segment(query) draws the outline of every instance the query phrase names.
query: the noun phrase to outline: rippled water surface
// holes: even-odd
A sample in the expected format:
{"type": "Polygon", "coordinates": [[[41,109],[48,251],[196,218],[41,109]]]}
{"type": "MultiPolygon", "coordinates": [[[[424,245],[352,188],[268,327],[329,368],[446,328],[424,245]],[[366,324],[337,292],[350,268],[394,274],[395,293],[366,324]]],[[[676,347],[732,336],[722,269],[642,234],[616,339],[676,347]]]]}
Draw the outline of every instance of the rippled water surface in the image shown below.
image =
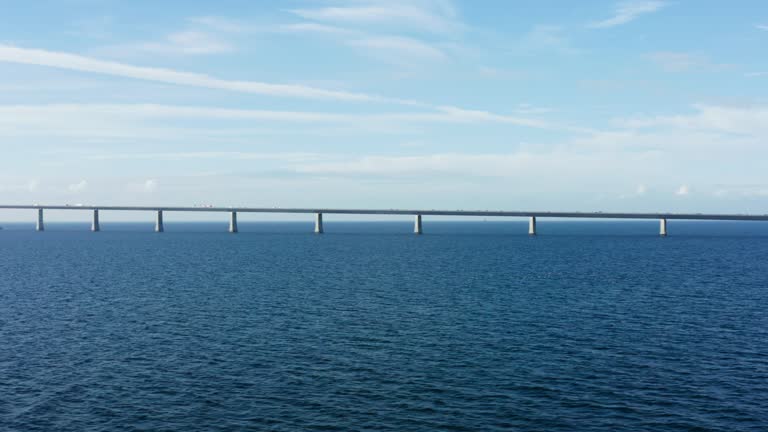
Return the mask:
{"type": "Polygon", "coordinates": [[[539,222],[540,236],[528,239],[524,223],[425,223],[426,236],[413,236],[407,223],[327,223],[325,236],[312,235],[308,224],[243,224],[238,235],[222,233],[223,225],[168,225],[166,234],[147,232],[151,225],[104,224],[102,233],[86,232],[83,225],[50,225],[45,233],[33,233],[26,224],[0,230],[0,431],[212,430],[448,430],[599,431],[768,430],[768,223],[670,223],[671,237],[658,238],[656,222],[539,222]]]}

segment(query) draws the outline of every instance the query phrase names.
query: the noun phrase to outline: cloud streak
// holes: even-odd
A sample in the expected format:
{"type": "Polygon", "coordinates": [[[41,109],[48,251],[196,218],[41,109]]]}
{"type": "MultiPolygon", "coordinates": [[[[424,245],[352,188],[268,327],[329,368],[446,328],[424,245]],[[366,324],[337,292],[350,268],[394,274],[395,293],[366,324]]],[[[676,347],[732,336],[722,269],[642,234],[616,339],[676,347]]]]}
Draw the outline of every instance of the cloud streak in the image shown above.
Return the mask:
{"type": "MultiPolygon", "coordinates": [[[[217,159],[226,160],[278,161],[289,162],[301,162],[323,158],[322,155],[315,153],[303,153],[299,152],[285,153],[273,153],[230,151],[199,151],[197,152],[166,152],[144,153],[116,153],[88,155],[85,159],[92,160],[160,160],[164,161],[179,160],[194,160],[198,159],[205,160],[217,159]]],[[[156,183],[156,180],[146,180],[145,186],[152,181],[156,183]]]]}
{"type": "Polygon", "coordinates": [[[357,31],[336,26],[309,22],[301,22],[303,23],[284,24],[277,27],[277,31],[288,33],[309,33],[338,36],[362,36],[364,33],[357,31]]]}
{"type": "Polygon", "coordinates": [[[205,32],[193,31],[183,31],[168,35],[164,41],[160,42],[148,42],[130,45],[118,46],[117,49],[130,49],[149,53],[199,55],[206,54],[218,54],[234,52],[235,48],[230,44],[219,39],[205,32]]]}
{"type": "Polygon", "coordinates": [[[553,52],[572,55],[580,52],[572,46],[563,28],[559,26],[543,25],[537,25],[517,41],[514,47],[518,51],[531,53],[542,52],[553,52]]]}
{"type": "Polygon", "coordinates": [[[311,22],[294,23],[277,26],[277,32],[286,33],[320,35],[333,38],[343,44],[356,49],[363,55],[389,63],[400,65],[409,64],[415,60],[432,61],[442,61],[449,58],[443,50],[427,42],[408,36],[376,35],[353,29],[311,22]]]}
{"type": "Polygon", "coordinates": [[[254,27],[235,21],[226,18],[215,16],[202,16],[198,17],[192,17],[187,19],[187,21],[193,24],[205,27],[211,30],[226,33],[246,33],[254,31],[254,27]]]}
{"type": "Polygon", "coordinates": [[[712,61],[706,56],[693,53],[679,52],[670,52],[654,52],[647,55],[649,59],[658,65],[663,69],[669,72],[704,71],[720,71],[735,67],[729,64],[716,63],[712,61]]]}
{"type": "Polygon", "coordinates": [[[437,112],[416,112],[369,114],[297,111],[253,110],[206,107],[147,104],[52,104],[48,105],[0,105],[0,133],[4,124],[14,130],[23,125],[46,124],[50,127],[60,126],[67,127],[72,125],[75,118],[85,122],[115,124],[119,122],[134,124],[133,120],[146,120],[176,118],[206,120],[242,120],[301,123],[338,123],[358,125],[362,123],[440,123],[473,124],[492,123],[543,129],[557,129],[561,127],[542,120],[519,116],[496,114],[479,110],[468,110],[450,106],[437,107],[437,112]]]}
{"type": "Polygon", "coordinates": [[[411,105],[415,102],[361,93],[330,90],[301,85],[277,84],[252,81],[225,80],[198,73],[185,72],[162,68],[144,67],[109,61],[105,61],[74,54],[34,49],[28,49],[0,44],[0,62],[43,66],[129,78],[186,86],[225,90],[236,92],[285,97],[330,100],[350,102],[385,102],[411,105]]]}
{"type": "Polygon", "coordinates": [[[597,29],[602,28],[609,28],[614,27],[628,23],[643,15],[655,12],[666,6],[663,1],[649,0],[637,0],[635,1],[627,1],[619,3],[615,6],[614,16],[605,20],[594,22],[588,25],[588,27],[597,29]]]}
{"type": "Polygon", "coordinates": [[[618,121],[621,126],[635,129],[654,128],[673,128],[702,131],[710,131],[748,136],[763,136],[768,137],[768,107],[741,107],[694,105],[695,112],[687,115],[678,115],[643,117],[637,117],[618,121]]]}
{"type": "Polygon", "coordinates": [[[325,22],[339,22],[352,25],[367,26],[375,24],[405,27],[437,33],[446,33],[454,31],[463,27],[457,20],[457,11],[449,1],[400,2],[391,0],[386,1],[377,1],[369,0],[362,2],[349,2],[327,7],[295,9],[289,12],[306,19],[325,22]]]}
{"type": "Polygon", "coordinates": [[[444,60],[447,58],[446,54],[439,49],[418,40],[406,37],[398,37],[390,36],[388,37],[369,37],[348,41],[348,45],[358,48],[362,48],[366,52],[386,53],[388,59],[397,59],[396,63],[408,59],[444,60]]]}

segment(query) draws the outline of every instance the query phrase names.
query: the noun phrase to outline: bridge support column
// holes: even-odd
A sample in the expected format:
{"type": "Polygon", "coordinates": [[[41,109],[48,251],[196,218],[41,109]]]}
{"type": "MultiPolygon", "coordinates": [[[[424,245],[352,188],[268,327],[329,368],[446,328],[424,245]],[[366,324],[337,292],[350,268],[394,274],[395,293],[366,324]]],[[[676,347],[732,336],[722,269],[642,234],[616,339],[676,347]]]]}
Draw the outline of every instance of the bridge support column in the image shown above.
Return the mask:
{"type": "Polygon", "coordinates": [[[529,235],[533,236],[537,235],[536,228],[537,220],[536,222],[536,217],[532,216],[529,219],[529,235]]]}
{"type": "Polygon", "coordinates": [[[158,210],[156,216],[155,232],[164,232],[163,214],[163,210],[158,210]]]}
{"type": "Polygon", "coordinates": [[[415,216],[414,225],[414,232],[416,235],[420,235],[423,233],[422,226],[422,215],[419,214],[415,216]]]}
{"type": "Polygon", "coordinates": [[[315,216],[315,227],[314,232],[318,234],[322,234],[324,232],[323,225],[323,214],[321,213],[316,213],[315,216]]]}
{"type": "Polygon", "coordinates": [[[665,237],[667,236],[667,219],[660,219],[660,236],[665,237]]]}
{"type": "Polygon", "coordinates": [[[232,233],[237,233],[238,231],[237,216],[237,212],[232,212],[230,213],[230,217],[229,232],[232,233]]]}
{"type": "Polygon", "coordinates": [[[44,223],[44,216],[43,209],[39,207],[38,211],[36,227],[36,231],[40,232],[45,230],[44,223]]]}
{"type": "Polygon", "coordinates": [[[92,222],[91,231],[95,232],[99,232],[100,230],[99,214],[99,210],[94,208],[93,213],[93,218],[92,222]]]}

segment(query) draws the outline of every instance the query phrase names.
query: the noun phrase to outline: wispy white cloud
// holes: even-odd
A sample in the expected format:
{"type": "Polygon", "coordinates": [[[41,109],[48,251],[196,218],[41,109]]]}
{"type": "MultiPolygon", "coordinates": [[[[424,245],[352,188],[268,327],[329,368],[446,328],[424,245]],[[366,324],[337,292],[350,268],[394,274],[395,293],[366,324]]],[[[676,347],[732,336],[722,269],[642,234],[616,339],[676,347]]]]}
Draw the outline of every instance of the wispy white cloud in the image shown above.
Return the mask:
{"type": "Polygon", "coordinates": [[[703,55],[693,53],[677,52],[654,52],[646,56],[666,71],[675,72],[681,72],[695,70],[702,70],[715,71],[733,68],[733,65],[728,64],[716,63],[712,61],[707,57],[703,55]]]}
{"type": "Polygon", "coordinates": [[[745,73],[745,76],[750,78],[759,77],[768,76],[768,72],[751,72],[749,73],[745,73]]]}
{"type": "Polygon", "coordinates": [[[452,2],[445,0],[422,0],[418,1],[380,0],[366,0],[364,1],[338,1],[332,6],[313,8],[294,9],[289,12],[306,19],[324,22],[339,22],[355,26],[368,27],[373,24],[405,27],[437,33],[445,33],[455,31],[462,28],[456,9],[452,2]]]}
{"type": "Polygon", "coordinates": [[[559,26],[545,25],[537,25],[532,29],[521,37],[513,47],[517,50],[524,52],[538,52],[547,51],[565,54],[576,54],[580,51],[573,47],[563,28],[559,26]]]}
{"type": "Polygon", "coordinates": [[[702,58],[693,54],[672,52],[657,52],[649,55],[649,58],[666,70],[671,71],[684,71],[696,67],[702,63],[702,58]]]}
{"type": "Polygon", "coordinates": [[[451,106],[444,106],[439,108],[445,115],[438,115],[433,118],[449,118],[456,121],[471,122],[493,122],[504,123],[539,128],[550,128],[554,126],[543,120],[522,117],[502,115],[480,110],[469,110],[451,106]]]}
{"type": "Polygon", "coordinates": [[[553,108],[548,108],[535,106],[527,103],[520,103],[515,110],[516,113],[522,115],[537,115],[549,113],[553,111],[553,108]]]}
{"type": "Polygon", "coordinates": [[[347,44],[354,47],[361,48],[366,52],[375,56],[391,62],[398,63],[409,62],[415,59],[436,60],[444,60],[448,57],[444,52],[437,48],[416,39],[407,37],[383,36],[381,37],[369,37],[347,41],[347,44]]]}
{"type": "Polygon", "coordinates": [[[65,78],[54,81],[42,79],[26,79],[24,82],[0,84],[0,92],[8,93],[13,92],[36,93],[46,93],[50,95],[56,93],[63,93],[104,90],[109,84],[101,82],[85,79],[78,79],[65,78]]]}
{"type": "Polygon", "coordinates": [[[223,17],[215,16],[202,16],[200,17],[191,17],[187,19],[189,23],[207,28],[208,29],[224,33],[246,33],[255,30],[253,26],[242,22],[223,17]]]}
{"type": "Polygon", "coordinates": [[[186,18],[186,28],[168,34],[159,40],[141,40],[137,42],[128,42],[104,46],[91,51],[96,54],[102,52],[121,55],[150,54],[175,55],[202,55],[234,53],[239,48],[233,43],[240,34],[255,32],[257,28],[240,22],[217,16],[205,16],[186,18]]]}
{"type": "Polygon", "coordinates": [[[292,33],[309,33],[339,36],[362,36],[365,34],[359,31],[332,25],[323,24],[311,22],[304,22],[300,23],[284,24],[277,26],[277,30],[281,32],[292,33]]]}
{"type": "Polygon", "coordinates": [[[325,123],[359,124],[364,123],[452,123],[461,124],[494,123],[544,129],[552,129],[567,128],[544,120],[512,115],[502,115],[480,110],[470,110],[449,106],[436,107],[437,112],[406,112],[375,114],[312,112],[306,111],[285,111],[236,109],[148,104],[53,104],[49,105],[0,105],[0,132],[4,132],[6,127],[16,132],[21,128],[32,131],[37,130],[29,126],[46,124],[48,128],[76,126],[75,123],[107,124],[113,127],[119,124],[137,127],[137,120],[146,120],[172,118],[215,120],[246,120],[274,122],[325,123]]]}
{"type": "Polygon", "coordinates": [[[764,25],[760,24],[755,26],[757,29],[765,31],[768,31],[768,25],[764,25]]]}
{"type": "Polygon", "coordinates": [[[693,105],[695,112],[687,115],[649,116],[624,119],[617,122],[622,127],[637,129],[667,127],[701,131],[708,131],[757,136],[768,138],[768,107],[762,106],[725,106],[693,105]]]}
{"type": "Polygon", "coordinates": [[[410,65],[415,61],[441,61],[446,60],[448,56],[442,49],[431,43],[409,36],[380,35],[354,29],[312,22],[304,22],[300,23],[286,24],[277,26],[277,32],[320,35],[334,38],[337,42],[356,49],[359,53],[368,57],[388,63],[399,65],[410,65]]]}
{"type": "Polygon", "coordinates": [[[207,75],[160,68],[136,66],[117,62],[105,61],[74,54],[34,49],[29,49],[0,44],[0,62],[35,65],[102,74],[185,86],[200,87],[274,96],[359,102],[387,102],[405,104],[409,104],[413,102],[362,93],[357,93],[324,89],[300,85],[267,83],[254,81],[243,81],[219,79],[207,75]]]}
{"type": "Polygon", "coordinates": [[[293,15],[303,18],[304,22],[284,24],[275,27],[276,32],[323,35],[336,38],[336,42],[347,47],[351,47],[364,56],[410,70],[427,62],[443,61],[448,58],[447,51],[458,51],[463,47],[455,41],[447,40],[435,41],[435,34],[443,38],[454,37],[465,27],[452,0],[331,0],[318,7],[309,7],[289,10],[293,15]]]}
{"type": "MultiPolygon", "coordinates": [[[[248,152],[242,151],[198,151],[196,152],[161,152],[139,153],[119,153],[97,154],[88,155],[84,158],[91,160],[154,160],[158,161],[185,160],[193,160],[197,159],[208,160],[216,159],[227,160],[273,161],[294,162],[303,162],[325,158],[321,154],[315,153],[289,152],[281,153],[248,152]]],[[[147,183],[154,180],[148,180],[144,184],[145,188],[147,183]]]]}
{"type": "Polygon", "coordinates": [[[604,20],[591,23],[588,27],[593,28],[608,28],[617,26],[628,23],[643,15],[655,12],[659,10],[665,6],[665,2],[653,0],[635,0],[633,1],[626,1],[616,4],[613,17],[604,20]]]}
{"type": "Polygon", "coordinates": [[[227,42],[222,40],[217,37],[205,32],[195,31],[183,31],[168,35],[164,41],[160,42],[148,42],[126,45],[122,45],[116,48],[124,50],[128,49],[152,53],[165,54],[214,54],[229,53],[235,51],[234,46],[227,42]]]}
{"type": "Polygon", "coordinates": [[[523,70],[513,69],[504,69],[495,67],[487,66],[479,66],[478,69],[479,74],[486,78],[507,79],[520,79],[528,76],[529,74],[523,70]]]}

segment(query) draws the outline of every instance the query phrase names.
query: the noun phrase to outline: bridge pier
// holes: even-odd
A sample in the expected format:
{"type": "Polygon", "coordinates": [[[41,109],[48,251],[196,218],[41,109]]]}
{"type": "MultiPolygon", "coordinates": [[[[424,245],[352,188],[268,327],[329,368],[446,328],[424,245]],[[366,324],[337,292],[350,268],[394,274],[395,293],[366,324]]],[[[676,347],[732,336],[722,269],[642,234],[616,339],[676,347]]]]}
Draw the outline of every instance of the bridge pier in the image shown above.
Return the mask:
{"type": "Polygon", "coordinates": [[[323,214],[321,213],[316,213],[315,216],[315,227],[314,232],[318,234],[322,234],[324,232],[323,225],[323,214]]]}
{"type": "Polygon", "coordinates": [[[415,216],[414,225],[414,232],[416,235],[420,235],[423,233],[422,228],[422,215],[418,214],[415,216]]]}
{"type": "Polygon", "coordinates": [[[529,219],[529,235],[533,236],[537,235],[536,228],[536,217],[532,216],[529,219]]]}
{"type": "Polygon", "coordinates": [[[163,214],[163,210],[158,210],[156,216],[155,232],[164,232],[163,214]]]}
{"type": "Polygon", "coordinates": [[[667,236],[667,219],[663,218],[661,219],[660,220],[660,236],[665,237],[667,236]]]}
{"type": "Polygon", "coordinates": [[[238,231],[237,216],[237,212],[233,211],[230,213],[230,217],[229,232],[232,233],[237,233],[238,231]]]}
{"type": "Polygon", "coordinates": [[[99,214],[99,210],[94,208],[93,213],[93,217],[92,222],[91,231],[95,232],[99,232],[100,230],[99,214]]]}
{"type": "Polygon", "coordinates": [[[38,211],[36,227],[36,231],[41,232],[45,230],[44,223],[44,218],[43,209],[39,207],[38,211]]]}

